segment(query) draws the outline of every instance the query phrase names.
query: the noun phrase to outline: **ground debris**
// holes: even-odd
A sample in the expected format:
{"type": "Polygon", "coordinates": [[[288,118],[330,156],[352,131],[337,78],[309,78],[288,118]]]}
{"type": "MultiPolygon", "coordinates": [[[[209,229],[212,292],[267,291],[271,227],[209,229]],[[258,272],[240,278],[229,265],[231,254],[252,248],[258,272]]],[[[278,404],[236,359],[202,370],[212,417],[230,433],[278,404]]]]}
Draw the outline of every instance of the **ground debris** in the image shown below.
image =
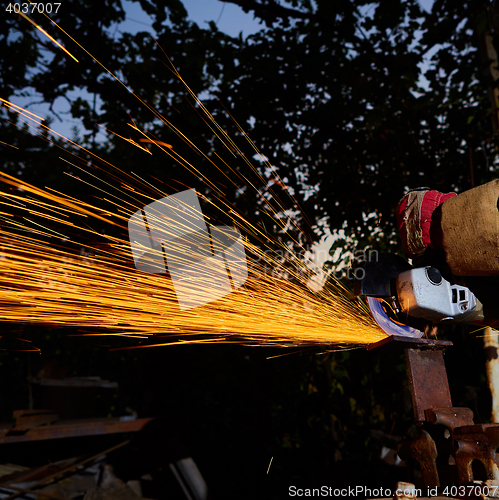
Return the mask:
{"type": "Polygon", "coordinates": [[[97,485],[87,491],[84,497],[84,500],[136,500],[143,498],[134,491],[130,486],[114,475],[113,468],[109,465],[105,465],[101,483],[98,487],[97,485]]]}

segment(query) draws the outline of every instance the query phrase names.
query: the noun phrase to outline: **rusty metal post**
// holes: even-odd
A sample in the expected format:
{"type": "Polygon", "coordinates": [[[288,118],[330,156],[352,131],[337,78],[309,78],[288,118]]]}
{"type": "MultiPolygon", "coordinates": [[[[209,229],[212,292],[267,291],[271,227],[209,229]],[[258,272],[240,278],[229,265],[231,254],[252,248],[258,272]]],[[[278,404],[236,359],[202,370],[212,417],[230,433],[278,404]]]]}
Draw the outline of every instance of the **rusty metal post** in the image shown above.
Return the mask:
{"type": "Polygon", "coordinates": [[[499,332],[488,327],[485,329],[484,344],[486,359],[486,370],[488,383],[492,398],[492,407],[491,422],[495,423],[499,423],[499,349],[499,332]]]}
{"type": "Polygon", "coordinates": [[[415,422],[426,422],[425,410],[435,408],[452,407],[451,398],[442,350],[434,351],[427,350],[423,351],[416,349],[406,349],[406,361],[414,410],[415,422]]]}
{"type": "MultiPolygon", "coordinates": [[[[452,406],[443,356],[443,351],[451,342],[399,337],[393,337],[371,345],[367,350],[396,351],[405,350],[416,424],[419,428],[418,436],[400,442],[398,453],[403,460],[415,460],[419,463],[424,483],[429,487],[441,486],[450,484],[467,485],[477,481],[499,481],[499,424],[473,424],[473,413],[470,409],[452,406]],[[449,457],[454,457],[455,463],[450,470],[448,462],[449,457]],[[442,431],[442,427],[446,428],[447,436],[442,431]]],[[[499,338],[496,332],[489,330],[485,339],[488,361],[487,369],[492,391],[497,392],[494,396],[494,411],[499,411],[499,338]]]]}

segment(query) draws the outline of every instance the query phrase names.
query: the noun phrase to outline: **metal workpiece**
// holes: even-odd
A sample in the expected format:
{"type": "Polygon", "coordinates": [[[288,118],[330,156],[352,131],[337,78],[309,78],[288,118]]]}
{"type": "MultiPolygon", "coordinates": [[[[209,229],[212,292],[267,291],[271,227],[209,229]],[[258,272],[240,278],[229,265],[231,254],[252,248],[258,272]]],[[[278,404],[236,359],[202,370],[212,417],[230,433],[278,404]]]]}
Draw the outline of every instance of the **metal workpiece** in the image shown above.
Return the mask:
{"type": "Polygon", "coordinates": [[[413,405],[415,422],[423,422],[427,421],[425,411],[433,408],[448,407],[452,406],[450,391],[448,383],[442,351],[423,351],[416,349],[406,349],[405,352],[407,368],[413,405]]]}
{"type": "Polygon", "coordinates": [[[431,339],[391,335],[393,336],[388,336],[380,341],[367,345],[367,351],[375,351],[378,353],[390,352],[388,353],[402,353],[406,349],[429,350],[427,351],[444,350],[453,345],[452,341],[448,341],[431,339]]]}
{"type": "Polygon", "coordinates": [[[389,336],[381,341],[368,346],[368,351],[385,352],[405,352],[407,370],[414,411],[414,418],[416,423],[421,423],[429,421],[424,411],[439,408],[451,408],[452,404],[443,354],[446,349],[454,344],[450,341],[444,341],[409,337],[389,336]]]}
{"type": "Polygon", "coordinates": [[[410,464],[416,462],[421,470],[421,476],[425,486],[429,488],[472,485],[476,481],[499,482],[499,459],[495,451],[499,449],[499,424],[474,424],[472,411],[468,408],[453,407],[443,355],[445,349],[452,346],[452,342],[392,336],[368,347],[371,352],[405,352],[406,363],[414,412],[414,421],[418,427],[416,437],[401,441],[398,451],[399,457],[410,464]]]}

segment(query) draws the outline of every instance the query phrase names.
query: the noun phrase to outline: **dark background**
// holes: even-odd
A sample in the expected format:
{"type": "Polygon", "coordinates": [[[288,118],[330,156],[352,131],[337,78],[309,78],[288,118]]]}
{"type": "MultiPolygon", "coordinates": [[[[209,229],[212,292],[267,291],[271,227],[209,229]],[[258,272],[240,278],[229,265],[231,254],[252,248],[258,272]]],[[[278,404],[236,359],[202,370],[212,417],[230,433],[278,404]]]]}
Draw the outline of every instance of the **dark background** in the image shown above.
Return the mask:
{"type": "MultiPolygon", "coordinates": [[[[496,110],[489,96],[493,83],[482,44],[491,29],[486,2],[436,1],[428,14],[414,1],[377,1],[367,17],[361,1],[280,1],[231,0],[264,21],[264,30],[248,38],[230,38],[212,25],[205,29],[188,21],[181,2],[174,0],[139,0],[154,21],[155,37],[195,93],[208,92],[205,104],[242,149],[248,147],[227,112],[246,128],[258,148],[268,157],[286,186],[264,186],[269,204],[281,203],[295,211],[303,242],[315,242],[328,230],[345,229],[345,238],[334,245],[343,250],[333,267],[351,251],[376,247],[399,252],[393,209],[406,188],[424,185],[443,191],[461,191],[496,178],[496,110]],[[426,74],[428,85],[420,85],[421,64],[425,54],[432,54],[426,74]]],[[[162,449],[181,448],[195,459],[214,498],[286,498],[289,485],[307,488],[358,484],[393,488],[395,481],[405,479],[405,471],[380,461],[382,446],[392,447],[411,427],[411,410],[403,358],[358,350],[324,353],[328,348],[296,352],[274,348],[219,345],[109,350],[134,345],[134,341],[73,337],[80,332],[34,325],[4,324],[0,348],[0,417],[11,420],[13,410],[30,406],[30,382],[47,363],[66,376],[97,376],[119,383],[118,390],[99,390],[93,401],[96,416],[118,416],[129,413],[165,418],[162,449]],[[42,353],[17,352],[25,345],[19,338],[32,340],[42,353]]],[[[0,97],[13,100],[27,91],[48,104],[65,95],[71,104],[71,115],[82,119],[84,127],[74,133],[80,144],[126,172],[137,169],[177,191],[187,184],[210,197],[213,193],[203,180],[161,155],[150,156],[111,135],[105,142],[96,142],[97,122],[129,137],[128,115],[197,165],[213,182],[226,183],[225,175],[181,142],[168,126],[153,120],[153,115],[66,37],[65,44],[80,60],[78,67],[16,15],[8,15],[0,24],[0,97]],[[67,97],[73,89],[86,90],[104,102],[98,110],[90,99],[67,97]]],[[[142,98],[195,141],[208,157],[225,152],[195,110],[181,82],[167,69],[168,62],[149,33],[111,35],[113,24],[125,15],[119,0],[66,2],[53,18],[142,98]]],[[[1,169],[36,185],[49,186],[82,199],[93,195],[61,173],[72,169],[58,159],[67,144],[41,130],[38,138],[24,130],[17,115],[1,107],[0,140],[18,147],[18,151],[0,144],[1,169]]],[[[491,406],[485,378],[485,359],[480,334],[458,329],[439,334],[456,342],[446,355],[454,405],[473,408],[476,422],[488,422],[491,406]]],[[[297,235],[280,233],[277,222],[269,219],[256,192],[227,187],[225,197],[243,214],[256,221],[261,216],[275,239],[284,240],[297,235]]],[[[54,449],[23,456],[51,460],[63,451],[54,449]]],[[[253,180],[243,160],[231,158],[233,169],[253,180]]],[[[40,18],[43,28],[59,38],[56,28],[40,18]]],[[[42,404],[36,386],[32,387],[34,405],[42,404]]],[[[78,150],[75,157],[86,163],[89,154],[78,150]]]]}

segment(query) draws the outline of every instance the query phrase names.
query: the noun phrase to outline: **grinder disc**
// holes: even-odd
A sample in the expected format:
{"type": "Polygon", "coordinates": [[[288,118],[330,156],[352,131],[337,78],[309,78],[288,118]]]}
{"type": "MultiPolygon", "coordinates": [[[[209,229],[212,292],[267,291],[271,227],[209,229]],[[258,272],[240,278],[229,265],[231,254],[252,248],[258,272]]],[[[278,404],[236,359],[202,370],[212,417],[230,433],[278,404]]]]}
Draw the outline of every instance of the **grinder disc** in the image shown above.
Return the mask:
{"type": "Polygon", "coordinates": [[[388,307],[387,303],[383,299],[367,296],[367,303],[374,320],[387,335],[395,335],[409,337],[420,338],[425,333],[417,329],[394,320],[389,316],[387,311],[388,307]]]}

